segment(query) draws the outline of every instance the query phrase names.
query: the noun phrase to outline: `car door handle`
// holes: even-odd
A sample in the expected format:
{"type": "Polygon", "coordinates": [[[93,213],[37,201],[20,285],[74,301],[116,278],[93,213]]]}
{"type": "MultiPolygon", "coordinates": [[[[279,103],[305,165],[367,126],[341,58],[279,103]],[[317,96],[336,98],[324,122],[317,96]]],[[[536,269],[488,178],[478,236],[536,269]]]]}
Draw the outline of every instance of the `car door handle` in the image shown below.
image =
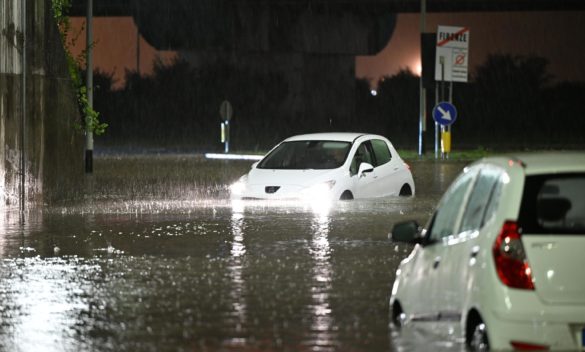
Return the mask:
{"type": "Polygon", "coordinates": [[[474,246],[471,251],[470,256],[472,258],[478,257],[477,256],[480,250],[479,246],[474,246]]]}
{"type": "Polygon", "coordinates": [[[437,269],[439,267],[441,259],[442,258],[439,257],[435,258],[435,259],[433,263],[433,269],[437,269]]]}

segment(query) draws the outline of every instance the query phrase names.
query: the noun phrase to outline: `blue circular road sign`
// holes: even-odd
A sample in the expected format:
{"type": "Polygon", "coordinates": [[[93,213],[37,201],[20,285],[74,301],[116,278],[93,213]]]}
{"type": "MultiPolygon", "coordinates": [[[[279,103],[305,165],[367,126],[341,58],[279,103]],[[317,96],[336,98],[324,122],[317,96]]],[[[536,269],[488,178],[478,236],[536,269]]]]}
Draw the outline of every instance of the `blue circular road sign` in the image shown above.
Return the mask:
{"type": "Polygon", "coordinates": [[[455,122],[457,115],[457,110],[454,105],[448,102],[439,102],[433,109],[432,115],[435,121],[441,125],[448,126],[455,122]]]}

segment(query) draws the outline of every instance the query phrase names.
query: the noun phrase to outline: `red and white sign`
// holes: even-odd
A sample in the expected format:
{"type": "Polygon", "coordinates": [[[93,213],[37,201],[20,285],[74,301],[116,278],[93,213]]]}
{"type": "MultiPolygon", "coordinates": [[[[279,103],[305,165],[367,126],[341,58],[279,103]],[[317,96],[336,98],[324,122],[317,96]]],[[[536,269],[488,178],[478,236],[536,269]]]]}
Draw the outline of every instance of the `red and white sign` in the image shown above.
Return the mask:
{"type": "Polygon", "coordinates": [[[468,82],[468,52],[470,32],[468,27],[438,26],[437,37],[435,71],[435,81],[443,81],[468,82]]]}

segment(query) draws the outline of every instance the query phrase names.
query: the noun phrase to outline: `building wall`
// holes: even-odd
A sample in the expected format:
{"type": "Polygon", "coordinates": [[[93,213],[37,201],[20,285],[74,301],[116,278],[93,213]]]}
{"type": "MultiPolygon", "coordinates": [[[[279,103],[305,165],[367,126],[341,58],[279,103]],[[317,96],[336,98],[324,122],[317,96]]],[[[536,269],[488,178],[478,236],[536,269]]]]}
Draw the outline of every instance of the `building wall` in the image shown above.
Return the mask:
{"type": "Polygon", "coordinates": [[[23,67],[23,25],[22,20],[23,0],[3,0],[0,4],[0,194],[0,205],[16,206],[19,202],[20,168],[22,133],[21,127],[24,109],[24,143],[26,191],[26,197],[29,202],[47,203],[75,197],[79,192],[83,183],[83,136],[74,127],[75,122],[79,120],[79,113],[74,92],[67,68],[66,60],[59,33],[52,16],[50,0],[26,0],[26,67],[23,67]],[[26,81],[25,106],[23,103],[23,73],[26,73],[26,81]]]}

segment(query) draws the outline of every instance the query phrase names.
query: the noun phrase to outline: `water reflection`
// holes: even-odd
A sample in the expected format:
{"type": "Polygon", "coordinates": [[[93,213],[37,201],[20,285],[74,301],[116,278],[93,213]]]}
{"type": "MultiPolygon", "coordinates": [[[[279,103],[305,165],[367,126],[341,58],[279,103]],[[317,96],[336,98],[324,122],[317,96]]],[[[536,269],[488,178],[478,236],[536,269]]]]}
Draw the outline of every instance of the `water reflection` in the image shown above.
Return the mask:
{"type": "Polygon", "coordinates": [[[471,352],[463,341],[454,341],[444,336],[440,336],[432,332],[432,328],[424,324],[431,325],[431,323],[421,323],[417,325],[411,324],[401,328],[391,325],[390,332],[391,350],[398,352],[415,352],[422,351],[451,352],[471,352]]]}
{"type": "Polygon", "coordinates": [[[330,261],[332,252],[328,238],[330,229],[331,219],[328,210],[321,207],[316,209],[311,226],[312,239],[309,248],[313,262],[311,294],[312,300],[311,308],[312,314],[312,321],[309,339],[314,351],[329,351],[335,349],[337,340],[330,301],[330,293],[332,289],[332,279],[333,269],[330,261]]]}
{"type": "MultiPolygon", "coordinates": [[[[229,261],[227,269],[231,284],[230,297],[232,301],[233,312],[235,320],[235,329],[236,335],[241,334],[246,323],[247,319],[246,286],[243,278],[244,262],[246,251],[244,240],[245,221],[244,220],[244,207],[240,204],[236,202],[232,209],[232,214],[230,223],[232,236],[233,237],[230,251],[231,257],[229,261]]],[[[244,341],[239,337],[234,337],[229,344],[240,344],[244,341]]]]}
{"type": "Polygon", "coordinates": [[[1,265],[0,298],[2,305],[0,312],[3,324],[0,342],[0,350],[29,351],[63,351],[67,345],[64,341],[70,341],[76,337],[77,316],[88,306],[84,299],[83,288],[76,276],[83,272],[92,275],[99,274],[99,267],[87,264],[74,258],[70,259],[62,259],[58,258],[44,259],[37,257],[8,260],[4,260],[1,265]]]}
{"type": "MultiPolygon", "coordinates": [[[[26,226],[20,226],[18,215],[0,214],[0,351],[78,351],[135,351],[257,351],[261,350],[308,351],[364,351],[389,350],[388,296],[396,265],[408,253],[387,242],[387,234],[393,222],[410,218],[425,221],[432,211],[440,190],[424,191],[435,184],[428,173],[415,172],[415,177],[424,178],[414,198],[397,198],[321,204],[254,202],[231,202],[225,199],[148,198],[141,194],[131,199],[94,196],[91,200],[77,205],[40,209],[39,213],[28,212],[26,226]]],[[[395,343],[389,349],[415,351],[431,346],[447,350],[458,346],[417,344],[418,333],[391,337],[395,343]]],[[[128,181],[115,188],[122,192],[128,181]]]]}

